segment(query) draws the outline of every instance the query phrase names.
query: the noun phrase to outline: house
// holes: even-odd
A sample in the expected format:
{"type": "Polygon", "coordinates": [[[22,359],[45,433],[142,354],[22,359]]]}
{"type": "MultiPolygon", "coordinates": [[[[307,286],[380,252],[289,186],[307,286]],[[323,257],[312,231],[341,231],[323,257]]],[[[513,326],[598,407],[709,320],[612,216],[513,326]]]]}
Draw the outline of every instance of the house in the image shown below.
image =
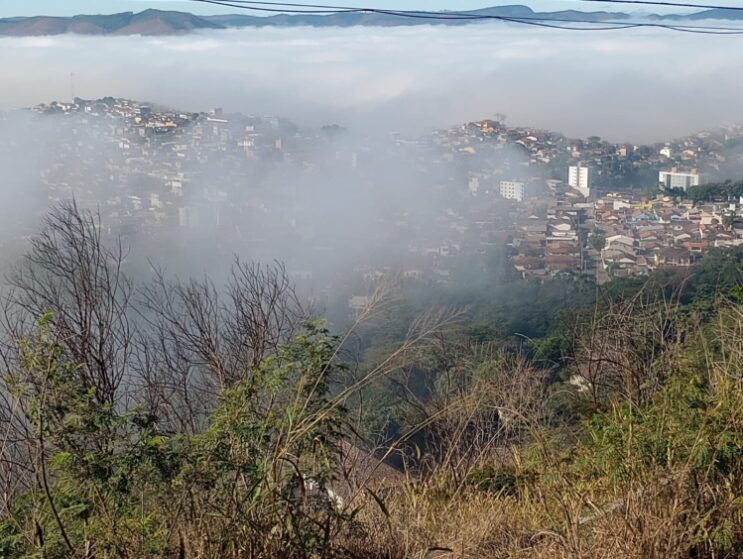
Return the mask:
{"type": "Polygon", "coordinates": [[[693,255],[688,249],[679,247],[672,247],[657,251],[654,257],[656,267],[690,267],[693,261],[693,255]]]}
{"type": "Polygon", "coordinates": [[[608,249],[625,250],[629,249],[631,252],[634,248],[635,244],[635,239],[631,237],[624,235],[614,235],[606,238],[606,248],[608,249]]]}

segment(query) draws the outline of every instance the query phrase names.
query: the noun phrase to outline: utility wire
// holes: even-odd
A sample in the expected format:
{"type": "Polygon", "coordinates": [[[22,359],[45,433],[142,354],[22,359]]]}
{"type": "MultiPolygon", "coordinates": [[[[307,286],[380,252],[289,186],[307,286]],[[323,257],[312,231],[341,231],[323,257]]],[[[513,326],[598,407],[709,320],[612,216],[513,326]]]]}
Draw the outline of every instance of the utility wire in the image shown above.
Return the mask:
{"type": "MultiPolygon", "coordinates": [[[[277,10],[283,13],[296,12],[285,8],[317,8],[324,13],[328,11],[369,12],[377,11],[382,12],[393,12],[397,14],[422,14],[434,16],[444,19],[450,16],[458,16],[473,19],[500,17],[469,12],[446,11],[396,10],[385,10],[374,8],[364,8],[344,6],[268,1],[240,0],[215,0],[219,3],[224,3],[247,5],[280,6],[285,9],[277,10]]],[[[641,4],[677,7],[688,7],[725,10],[743,10],[743,7],[735,6],[726,6],[671,2],[656,0],[578,0],[585,2],[641,4]]],[[[519,20],[527,16],[517,16],[519,20]]],[[[592,23],[597,20],[590,20],[586,23],[592,23]]],[[[572,21],[567,19],[561,19],[561,21],[572,21]]]]}
{"type": "Polygon", "coordinates": [[[724,10],[743,11],[743,7],[739,6],[713,5],[709,5],[693,3],[676,2],[672,2],[657,0],[579,0],[583,2],[595,2],[608,3],[629,4],[650,5],[672,7],[699,8],[714,10],[724,10]]]}
{"type": "MultiPolygon", "coordinates": [[[[490,19],[536,26],[579,31],[614,30],[637,27],[637,24],[610,24],[604,27],[573,27],[562,25],[554,25],[542,22],[541,18],[534,18],[534,21],[502,16],[481,15],[475,14],[470,15],[466,14],[443,13],[409,12],[385,10],[373,8],[342,8],[334,10],[303,10],[270,8],[254,6],[252,2],[235,0],[190,0],[196,2],[261,12],[277,13],[289,15],[298,14],[306,14],[329,15],[353,13],[386,15],[404,18],[444,21],[465,20],[473,21],[490,19]]],[[[572,23],[566,19],[560,19],[561,22],[572,23]]],[[[277,3],[273,5],[282,5],[277,3]]]]}
{"type": "MultiPolygon", "coordinates": [[[[300,14],[328,15],[345,14],[372,14],[385,15],[403,18],[445,21],[470,21],[495,20],[533,26],[576,31],[605,31],[638,28],[657,28],[689,33],[724,35],[732,35],[743,34],[743,28],[737,27],[703,26],[698,25],[668,24],[653,22],[634,22],[547,17],[515,16],[504,16],[466,12],[435,12],[400,10],[388,10],[375,8],[281,2],[242,0],[190,0],[196,2],[261,12],[276,13],[289,15],[300,14]],[[583,24],[578,26],[565,24],[583,24]]],[[[670,4],[650,0],[580,0],[584,1],[605,1],[670,4]]]]}

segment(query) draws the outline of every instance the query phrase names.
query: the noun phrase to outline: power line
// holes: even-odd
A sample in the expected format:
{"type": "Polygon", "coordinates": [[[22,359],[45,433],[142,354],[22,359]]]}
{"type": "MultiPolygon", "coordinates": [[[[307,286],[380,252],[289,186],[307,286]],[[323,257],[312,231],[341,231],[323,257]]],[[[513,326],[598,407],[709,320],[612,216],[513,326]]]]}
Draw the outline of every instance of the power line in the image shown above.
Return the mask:
{"type": "Polygon", "coordinates": [[[670,2],[658,0],[579,0],[585,2],[617,3],[622,4],[630,4],[649,5],[673,7],[698,8],[716,10],[724,10],[743,11],[743,7],[737,6],[707,5],[694,3],[674,2],[670,2]]]}
{"type": "MultiPolygon", "coordinates": [[[[504,16],[466,12],[437,12],[398,10],[388,10],[376,8],[265,1],[241,0],[192,0],[190,1],[260,12],[277,13],[289,15],[307,14],[316,15],[361,14],[376,14],[403,18],[445,21],[473,21],[494,20],[512,23],[557,29],[576,31],[606,31],[639,28],[656,28],[689,33],[724,35],[732,35],[743,34],[743,27],[730,27],[671,24],[652,22],[638,22],[595,20],[569,18],[518,16],[504,16]],[[578,26],[566,24],[582,24],[578,26]]],[[[618,2],[651,2],[651,0],[607,0],[618,2]]],[[[581,0],[585,1],[603,1],[601,0],[581,0]]]]}
{"type": "Polygon", "coordinates": [[[320,15],[324,14],[328,15],[342,13],[364,13],[367,11],[362,8],[337,8],[330,6],[323,6],[292,4],[286,4],[270,2],[247,2],[240,0],[190,0],[194,2],[210,4],[262,12],[267,12],[285,14],[316,14],[320,15]],[[253,6],[253,4],[276,6],[298,7],[309,8],[323,8],[321,9],[284,9],[253,6]]]}
{"type": "MultiPolygon", "coordinates": [[[[283,14],[303,14],[332,15],[342,13],[363,13],[366,11],[362,9],[288,9],[257,7],[250,6],[247,2],[242,2],[239,0],[190,0],[196,2],[256,11],[283,14]]],[[[281,6],[283,4],[271,3],[271,5],[281,6]]],[[[259,4],[266,4],[262,2],[259,4]]],[[[309,8],[313,6],[307,6],[309,8]]]]}

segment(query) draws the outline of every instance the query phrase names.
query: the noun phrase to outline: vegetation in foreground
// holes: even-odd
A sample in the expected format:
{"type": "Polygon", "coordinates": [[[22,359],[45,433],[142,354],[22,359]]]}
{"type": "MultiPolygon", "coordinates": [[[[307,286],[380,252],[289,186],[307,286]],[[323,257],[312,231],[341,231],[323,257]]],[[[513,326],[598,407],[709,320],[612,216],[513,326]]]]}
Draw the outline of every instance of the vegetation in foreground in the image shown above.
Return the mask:
{"type": "Polygon", "coordinates": [[[265,267],[238,261],[224,290],[204,281],[173,282],[159,272],[146,285],[135,284],[125,276],[125,250],[103,245],[97,219],[68,204],[55,209],[12,278],[2,317],[0,557],[163,558],[559,558],[731,558],[743,555],[743,305],[739,279],[741,254],[714,254],[690,279],[662,273],[649,281],[616,283],[603,293],[583,285],[574,292],[585,294],[541,325],[540,337],[516,343],[512,332],[472,309],[411,311],[417,304],[400,304],[400,289],[381,286],[347,335],[335,336],[300,302],[280,265],[265,267]]]}

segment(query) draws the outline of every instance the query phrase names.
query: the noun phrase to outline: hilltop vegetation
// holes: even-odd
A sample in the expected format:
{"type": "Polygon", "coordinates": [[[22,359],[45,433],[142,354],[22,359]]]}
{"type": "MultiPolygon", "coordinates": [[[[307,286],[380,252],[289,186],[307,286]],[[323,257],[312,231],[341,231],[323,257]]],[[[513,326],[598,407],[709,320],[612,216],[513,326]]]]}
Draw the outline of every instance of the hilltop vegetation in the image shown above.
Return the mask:
{"type": "Polygon", "coordinates": [[[4,425],[0,459],[0,557],[171,558],[337,558],[360,559],[424,557],[491,558],[735,558],[743,553],[743,360],[743,250],[715,251],[688,274],[661,272],[648,279],[615,281],[603,288],[568,277],[537,285],[516,282],[494,267],[477,281],[464,277],[447,290],[386,280],[345,332],[333,332],[295,293],[281,265],[263,266],[236,261],[228,285],[219,288],[208,280],[177,280],[155,270],[151,279],[140,283],[128,278],[125,248],[104,242],[97,218],[68,203],[55,209],[10,280],[2,321],[0,412],[4,425]]]}
{"type": "Polygon", "coordinates": [[[737,199],[743,196],[743,182],[727,180],[723,182],[709,183],[690,187],[685,195],[696,203],[710,201],[717,199],[727,200],[731,198],[737,199]]]}

